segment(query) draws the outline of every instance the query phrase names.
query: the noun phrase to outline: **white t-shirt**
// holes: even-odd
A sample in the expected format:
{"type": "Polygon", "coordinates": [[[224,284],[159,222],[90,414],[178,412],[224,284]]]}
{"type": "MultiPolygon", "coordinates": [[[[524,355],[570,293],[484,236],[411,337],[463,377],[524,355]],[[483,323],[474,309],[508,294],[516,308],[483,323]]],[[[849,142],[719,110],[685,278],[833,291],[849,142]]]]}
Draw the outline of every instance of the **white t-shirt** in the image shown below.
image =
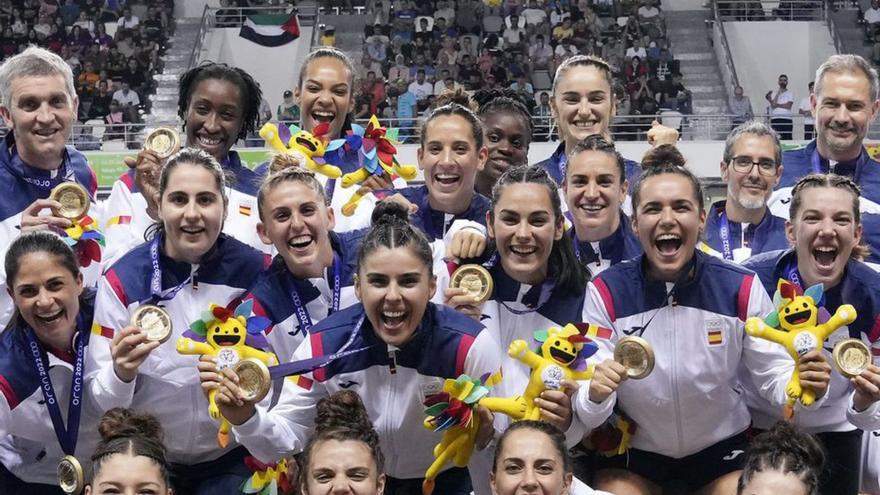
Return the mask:
{"type": "Polygon", "coordinates": [[[408,91],[412,93],[419,101],[427,99],[431,95],[433,94],[433,85],[432,85],[426,81],[420,84],[416,81],[412,81],[408,87],[408,91]]]}
{"type": "Polygon", "coordinates": [[[880,9],[876,9],[872,7],[865,11],[864,15],[864,19],[866,23],[870,24],[874,24],[880,22],[880,9]]]}
{"type": "Polygon", "coordinates": [[[124,90],[120,89],[113,93],[113,97],[112,98],[122,105],[130,104],[133,105],[139,105],[140,101],[137,93],[133,90],[129,90],[127,96],[124,92],[124,90]]]}
{"type": "Polygon", "coordinates": [[[524,19],[528,25],[533,26],[539,24],[547,18],[547,14],[544,10],[536,8],[534,9],[528,8],[523,10],[521,14],[524,19]]]}
{"type": "Polygon", "coordinates": [[[637,56],[644,61],[647,57],[647,53],[644,47],[635,48],[637,47],[633,46],[628,48],[625,54],[625,57],[630,58],[637,56]]]}
{"type": "MultiPolygon", "coordinates": [[[[810,111],[811,107],[810,97],[808,96],[801,99],[799,106],[799,110],[810,111]]],[[[814,124],[814,119],[811,112],[809,116],[805,116],[804,121],[805,124],[814,124]]]]}
{"type": "MultiPolygon", "coordinates": [[[[771,116],[786,117],[792,117],[792,109],[777,107],[771,109],[770,114],[771,116]]],[[[793,103],[794,96],[790,90],[787,89],[780,94],[777,100],[777,104],[793,103]]],[[[771,100],[775,97],[779,91],[779,87],[771,93],[771,100]]]]}
{"type": "Polygon", "coordinates": [[[652,6],[648,7],[644,6],[638,9],[637,13],[640,18],[650,19],[659,16],[659,11],[656,7],[652,6]]]}
{"type": "Polygon", "coordinates": [[[566,50],[563,44],[561,43],[556,46],[555,52],[556,57],[565,57],[574,56],[578,54],[577,48],[573,45],[569,45],[569,50],[566,50]]]}

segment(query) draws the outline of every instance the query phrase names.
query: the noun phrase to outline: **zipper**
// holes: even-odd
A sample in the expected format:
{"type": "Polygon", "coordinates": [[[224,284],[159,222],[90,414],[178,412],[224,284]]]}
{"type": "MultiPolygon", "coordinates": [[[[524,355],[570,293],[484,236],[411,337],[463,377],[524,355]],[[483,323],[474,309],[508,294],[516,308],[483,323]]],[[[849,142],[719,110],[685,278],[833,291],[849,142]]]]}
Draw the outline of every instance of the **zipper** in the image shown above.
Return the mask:
{"type": "MultiPolygon", "coordinates": [[[[680,453],[683,451],[683,429],[681,419],[681,409],[678,385],[678,379],[677,352],[670,352],[673,360],[671,369],[672,383],[672,388],[674,403],[674,409],[676,421],[676,428],[678,448],[677,452],[680,453]]],[[[670,326],[672,333],[672,349],[678,349],[677,340],[677,334],[675,320],[675,307],[677,303],[675,300],[674,293],[670,293],[669,300],[671,317],[670,319],[672,324],[670,326]]]]}
{"type": "Polygon", "coordinates": [[[196,264],[191,266],[191,270],[192,290],[196,291],[197,289],[198,291],[198,272],[199,266],[200,265],[196,264]]]}
{"type": "Polygon", "coordinates": [[[397,429],[394,422],[393,412],[398,410],[394,402],[398,394],[397,386],[396,361],[397,348],[389,344],[387,347],[390,361],[389,364],[389,372],[387,394],[385,398],[385,406],[383,409],[386,419],[385,433],[388,440],[388,451],[385,457],[389,460],[388,465],[397,467],[398,461],[396,453],[395,441],[395,437],[394,433],[397,429]]]}

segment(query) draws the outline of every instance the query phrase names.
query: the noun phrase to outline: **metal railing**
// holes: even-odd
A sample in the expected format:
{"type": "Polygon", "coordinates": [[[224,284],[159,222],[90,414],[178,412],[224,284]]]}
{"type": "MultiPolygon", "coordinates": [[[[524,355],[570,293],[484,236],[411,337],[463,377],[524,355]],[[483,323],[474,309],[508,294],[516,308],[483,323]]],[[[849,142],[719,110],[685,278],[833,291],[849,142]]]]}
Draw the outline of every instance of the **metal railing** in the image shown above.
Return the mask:
{"type": "MultiPolygon", "coordinates": [[[[611,132],[615,139],[644,141],[652,121],[656,120],[663,124],[681,130],[682,140],[723,140],[740,119],[732,115],[721,114],[713,115],[685,115],[675,112],[662,112],[657,115],[619,115],[612,118],[611,132]]],[[[158,127],[168,127],[179,131],[182,125],[179,121],[146,124],[141,123],[109,124],[75,124],[68,142],[82,151],[136,151],[142,148],[145,136],[149,131],[158,127]]],[[[401,141],[408,144],[418,143],[423,116],[404,119],[381,119],[381,124],[388,128],[397,127],[401,141]]],[[[550,117],[533,116],[533,141],[547,141],[558,134],[554,123],[550,117]]],[[[239,147],[265,147],[266,143],[256,134],[238,142],[239,147]]],[[[793,115],[793,140],[802,140],[803,116],[793,115]]],[[[769,123],[769,115],[758,115],[752,118],[769,123]]],[[[6,134],[7,128],[0,125],[0,138],[6,134]]],[[[360,119],[355,121],[366,128],[368,121],[360,119]]],[[[281,124],[299,124],[299,122],[281,122],[281,124]]]]}
{"type": "Polygon", "coordinates": [[[223,7],[210,7],[206,5],[204,8],[196,41],[191,52],[188,68],[191,68],[198,64],[205,38],[209,30],[216,28],[238,28],[243,25],[248,16],[258,14],[285,14],[296,13],[300,26],[315,26],[319,9],[311,6],[294,7],[287,5],[280,7],[233,7],[229,8],[223,7]]]}
{"type": "Polygon", "coordinates": [[[725,21],[754,21],[775,20],[798,21],[824,20],[824,0],[788,0],[770,1],[748,0],[715,0],[715,7],[718,11],[718,16],[725,21]]]}
{"type": "Polygon", "coordinates": [[[726,34],[724,27],[724,23],[721,17],[718,2],[715,2],[713,6],[713,37],[717,60],[723,61],[721,75],[725,82],[725,86],[729,95],[731,89],[739,85],[738,77],[726,34]]]}
{"type": "Polygon", "coordinates": [[[824,20],[831,36],[837,53],[845,53],[845,50],[842,39],[833,18],[832,13],[830,1],[823,6],[823,12],[824,20]]]}

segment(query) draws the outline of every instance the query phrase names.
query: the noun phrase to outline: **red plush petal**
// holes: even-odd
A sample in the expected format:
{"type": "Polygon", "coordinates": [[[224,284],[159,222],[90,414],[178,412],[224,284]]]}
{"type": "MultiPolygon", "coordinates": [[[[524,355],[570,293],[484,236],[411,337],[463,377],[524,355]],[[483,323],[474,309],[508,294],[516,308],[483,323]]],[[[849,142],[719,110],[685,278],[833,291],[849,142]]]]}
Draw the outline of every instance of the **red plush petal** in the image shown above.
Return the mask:
{"type": "Polygon", "coordinates": [[[325,135],[329,130],[329,123],[323,122],[315,126],[313,133],[316,137],[321,137],[325,135]]]}
{"type": "Polygon", "coordinates": [[[213,316],[222,322],[226,322],[228,318],[233,314],[229,309],[221,307],[215,307],[212,311],[213,316]]]}

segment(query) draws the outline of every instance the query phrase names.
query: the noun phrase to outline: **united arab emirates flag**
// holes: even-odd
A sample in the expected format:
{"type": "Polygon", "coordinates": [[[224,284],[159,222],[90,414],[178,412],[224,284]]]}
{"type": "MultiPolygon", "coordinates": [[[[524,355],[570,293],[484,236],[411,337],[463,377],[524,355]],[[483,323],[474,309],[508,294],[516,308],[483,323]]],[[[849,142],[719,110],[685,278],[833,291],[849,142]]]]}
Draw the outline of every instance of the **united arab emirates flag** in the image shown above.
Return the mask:
{"type": "Polygon", "coordinates": [[[268,14],[266,15],[252,15],[247,18],[240,31],[240,36],[260,45],[270,47],[275,47],[283,45],[296,39],[300,36],[300,31],[296,14],[268,14]]]}

